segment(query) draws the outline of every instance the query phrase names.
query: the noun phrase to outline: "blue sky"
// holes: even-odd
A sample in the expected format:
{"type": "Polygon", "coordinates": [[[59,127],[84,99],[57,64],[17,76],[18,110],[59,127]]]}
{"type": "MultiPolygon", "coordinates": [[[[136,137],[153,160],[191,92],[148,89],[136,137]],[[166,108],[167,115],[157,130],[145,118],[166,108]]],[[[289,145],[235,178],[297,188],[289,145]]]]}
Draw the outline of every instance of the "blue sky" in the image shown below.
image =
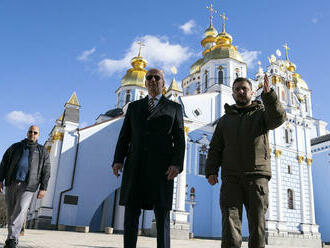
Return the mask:
{"type": "MultiPolygon", "coordinates": [[[[279,49],[284,53],[282,46],[287,41],[289,48],[289,57],[297,66],[297,71],[307,83],[312,92],[313,117],[330,122],[329,94],[330,84],[328,78],[330,52],[329,48],[330,32],[330,0],[298,1],[266,0],[204,1],[200,0],[160,1],[61,0],[54,1],[44,0],[25,1],[0,0],[0,121],[1,125],[0,140],[0,157],[9,145],[25,137],[27,127],[33,122],[41,127],[40,143],[44,143],[55,121],[63,111],[63,105],[75,90],[82,107],[80,114],[82,125],[88,125],[94,123],[96,117],[115,106],[116,98],[114,92],[120,85],[120,80],[130,66],[129,60],[138,53],[137,40],[143,40],[146,45],[142,51],[142,56],[146,57],[151,67],[162,67],[167,73],[167,82],[172,78],[168,70],[173,64],[178,68],[177,81],[181,80],[188,75],[190,66],[201,56],[202,48],[200,44],[204,30],[209,26],[209,13],[205,7],[211,3],[218,12],[225,12],[229,19],[225,30],[233,36],[233,44],[237,46],[248,61],[249,76],[253,79],[257,68],[257,60],[261,61],[264,68],[268,65],[267,57],[279,49]]],[[[214,16],[214,27],[221,29],[220,17],[214,16]]]]}

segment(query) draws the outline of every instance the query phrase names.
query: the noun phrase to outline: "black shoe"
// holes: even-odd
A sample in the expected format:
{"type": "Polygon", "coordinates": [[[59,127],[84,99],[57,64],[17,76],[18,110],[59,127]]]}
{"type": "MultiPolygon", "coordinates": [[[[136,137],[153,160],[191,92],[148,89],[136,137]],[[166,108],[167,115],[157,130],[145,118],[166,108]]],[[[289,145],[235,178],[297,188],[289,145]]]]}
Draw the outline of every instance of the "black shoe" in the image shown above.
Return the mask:
{"type": "Polygon", "coordinates": [[[18,242],[14,239],[8,239],[10,240],[6,240],[4,248],[18,248],[18,242]]]}

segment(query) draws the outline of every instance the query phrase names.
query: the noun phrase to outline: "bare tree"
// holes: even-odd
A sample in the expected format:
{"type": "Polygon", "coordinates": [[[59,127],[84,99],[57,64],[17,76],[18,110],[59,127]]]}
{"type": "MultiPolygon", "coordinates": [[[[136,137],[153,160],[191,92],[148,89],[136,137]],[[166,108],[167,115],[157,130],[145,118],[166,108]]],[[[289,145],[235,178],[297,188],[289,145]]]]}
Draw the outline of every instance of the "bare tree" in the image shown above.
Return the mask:
{"type": "Polygon", "coordinates": [[[7,208],[5,200],[5,195],[0,193],[0,227],[5,227],[7,224],[7,208]]]}

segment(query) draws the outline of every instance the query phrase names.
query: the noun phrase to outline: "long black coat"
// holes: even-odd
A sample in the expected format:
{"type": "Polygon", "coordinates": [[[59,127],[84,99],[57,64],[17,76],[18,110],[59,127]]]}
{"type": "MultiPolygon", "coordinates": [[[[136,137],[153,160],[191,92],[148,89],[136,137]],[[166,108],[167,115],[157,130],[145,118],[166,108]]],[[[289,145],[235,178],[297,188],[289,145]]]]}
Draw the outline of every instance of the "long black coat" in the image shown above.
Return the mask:
{"type": "Polygon", "coordinates": [[[170,210],[172,206],[173,188],[173,180],[167,180],[166,171],[170,165],[177,166],[181,173],[183,168],[185,145],[183,117],[181,105],[169,100],[162,96],[151,115],[148,110],[148,97],[136,101],[129,104],[125,118],[119,136],[114,157],[114,163],[124,163],[123,175],[120,196],[120,205],[133,205],[138,206],[144,209],[152,209],[155,204],[170,210]]]}

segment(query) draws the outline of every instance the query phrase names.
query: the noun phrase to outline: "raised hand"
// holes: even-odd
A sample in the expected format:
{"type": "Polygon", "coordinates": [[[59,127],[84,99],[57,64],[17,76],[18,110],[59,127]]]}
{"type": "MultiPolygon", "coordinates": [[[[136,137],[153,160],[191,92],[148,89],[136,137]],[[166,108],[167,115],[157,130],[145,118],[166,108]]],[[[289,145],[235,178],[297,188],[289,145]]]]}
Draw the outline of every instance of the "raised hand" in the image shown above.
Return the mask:
{"type": "Polygon", "coordinates": [[[264,79],[264,81],[263,92],[266,93],[270,92],[270,88],[269,79],[267,75],[268,74],[265,74],[264,79]]]}

